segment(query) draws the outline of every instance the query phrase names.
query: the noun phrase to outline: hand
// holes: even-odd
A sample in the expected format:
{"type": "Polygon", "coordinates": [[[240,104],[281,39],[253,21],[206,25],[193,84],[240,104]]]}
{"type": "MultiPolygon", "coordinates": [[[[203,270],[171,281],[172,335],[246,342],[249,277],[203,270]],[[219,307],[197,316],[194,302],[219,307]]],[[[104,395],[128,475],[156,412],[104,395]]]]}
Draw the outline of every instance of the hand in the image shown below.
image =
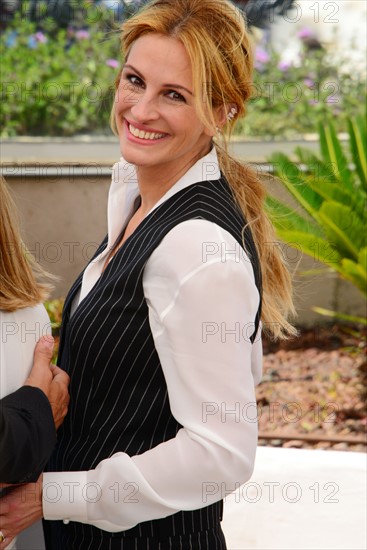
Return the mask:
{"type": "Polygon", "coordinates": [[[47,396],[48,394],[53,377],[52,371],[50,369],[54,345],[54,340],[52,336],[47,335],[41,337],[41,339],[37,342],[34,353],[33,367],[25,383],[25,385],[36,387],[40,388],[47,396]]]}
{"type": "Polygon", "coordinates": [[[51,383],[49,392],[47,396],[51,404],[56,430],[61,425],[68,411],[68,406],[70,399],[68,391],[68,387],[70,379],[66,372],[54,365],[50,366],[53,375],[53,379],[51,383]]]}
{"type": "Polygon", "coordinates": [[[35,348],[33,367],[25,383],[25,385],[41,388],[40,389],[45,393],[51,404],[56,430],[61,425],[67,412],[70,399],[68,392],[69,376],[57,366],[51,364],[54,342],[52,336],[43,336],[38,342],[35,348]]]}
{"type": "Polygon", "coordinates": [[[33,483],[17,485],[0,484],[0,488],[9,488],[9,492],[5,496],[0,499],[0,529],[5,539],[0,545],[0,550],[7,548],[16,535],[43,517],[42,505],[42,480],[43,476],[41,475],[37,482],[33,483]]]}

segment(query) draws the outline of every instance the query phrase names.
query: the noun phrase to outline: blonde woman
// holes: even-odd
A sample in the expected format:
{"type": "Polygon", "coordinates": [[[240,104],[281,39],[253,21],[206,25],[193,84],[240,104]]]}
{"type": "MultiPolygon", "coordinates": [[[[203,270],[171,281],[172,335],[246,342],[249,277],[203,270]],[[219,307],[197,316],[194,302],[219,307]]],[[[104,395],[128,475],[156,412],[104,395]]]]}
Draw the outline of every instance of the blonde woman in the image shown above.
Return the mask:
{"type": "MultiPolygon", "coordinates": [[[[50,366],[54,341],[50,335],[50,321],[42,302],[47,298],[49,287],[37,281],[36,274],[44,275],[40,267],[27,254],[19,232],[16,209],[5,181],[0,178],[0,317],[1,331],[0,354],[0,482],[15,483],[37,480],[56,442],[56,431],[65,416],[69,399],[67,390],[68,376],[56,366],[50,366]],[[33,369],[31,369],[36,346],[36,350],[33,369]]],[[[4,536],[0,529],[0,540],[4,536]]]]}
{"type": "Polygon", "coordinates": [[[251,478],[258,437],[253,411],[256,404],[255,389],[262,372],[261,326],[277,339],[296,333],[287,319],[293,308],[290,276],[274,243],[275,233],[264,211],[264,188],[253,171],[227,154],[227,142],[236,120],[244,114],[251,87],[253,60],[249,36],[241,13],[227,0],[155,0],[122,25],[123,68],[117,80],[114,119],[123,158],[115,166],[108,207],[108,234],[95,256],[74,284],[65,302],[59,364],[71,375],[71,407],[61,431],[58,446],[37,485],[39,501],[22,502],[17,492],[7,502],[29,519],[16,526],[12,512],[2,519],[11,536],[33,519],[44,516],[46,547],[51,550],[83,549],[161,550],[226,549],[221,527],[222,501],[227,492],[251,478]]]}

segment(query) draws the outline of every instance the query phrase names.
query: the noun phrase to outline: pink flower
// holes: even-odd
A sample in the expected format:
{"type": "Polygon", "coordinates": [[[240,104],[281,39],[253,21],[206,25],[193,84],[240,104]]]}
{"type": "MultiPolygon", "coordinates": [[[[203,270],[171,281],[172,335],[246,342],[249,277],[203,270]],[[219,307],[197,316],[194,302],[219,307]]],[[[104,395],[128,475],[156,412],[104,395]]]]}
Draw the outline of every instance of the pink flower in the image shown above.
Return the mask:
{"type": "Polygon", "coordinates": [[[311,78],[305,78],[304,81],[304,83],[308,88],[312,88],[315,83],[311,78]]]}
{"type": "Polygon", "coordinates": [[[89,39],[90,35],[90,33],[86,30],[82,29],[75,31],[75,36],[77,40],[82,40],[89,39]]]}
{"type": "Polygon", "coordinates": [[[106,65],[114,69],[118,68],[119,64],[119,62],[115,59],[107,59],[106,61],[106,65]]]}
{"type": "Polygon", "coordinates": [[[47,42],[47,38],[41,31],[39,31],[34,34],[36,41],[41,43],[45,43],[47,42]]]}
{"type": "Polygon", "coordinates": [[[257,48],[256,50],[255,57],[256,61],[260,63],[260,64],[264,64],[268,62],[270,59],[270,57],[266,50],[265,50],[262,48],[257,48]]]}
{"type": "Polygon", "coordinates": [[[340,99],[338,95],[331,95],[326,98],[326,103],[329,104],[336,104],[340,102],[340,99]]]}
{"type": "Polygon", "coordinates": [[[287,71],[292,67],[292,63],[288,61],[284,60],[281,60],[278,65],[278,67],[282,72],[286,72],[287,71]]]}
{"type": "Polygon", "coordinates": [[[302,30],[301,28],[297,34],[298,38],[299,38],[302,40],[315,37],[315,33],[314,32],[311,28],[307,27],[303,27],[302,30]]]}

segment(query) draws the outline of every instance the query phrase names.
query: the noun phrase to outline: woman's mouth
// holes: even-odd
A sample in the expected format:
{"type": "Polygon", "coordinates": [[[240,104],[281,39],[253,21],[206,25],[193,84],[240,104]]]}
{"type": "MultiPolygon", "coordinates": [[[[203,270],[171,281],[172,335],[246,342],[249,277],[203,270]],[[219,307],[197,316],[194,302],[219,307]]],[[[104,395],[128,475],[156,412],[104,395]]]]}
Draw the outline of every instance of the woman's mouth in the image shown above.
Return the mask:
{"type": "Polygon", "coordinates": [[[130,123],[125,120],[126,126],[130,135],[129,137],[132,137],[142,141],[148,142],[154,142],[162,139],[168,136],[168,134],[164,133],[153,132],[149,132],[142,130],[139,129],[135,127],[130,123]]]}

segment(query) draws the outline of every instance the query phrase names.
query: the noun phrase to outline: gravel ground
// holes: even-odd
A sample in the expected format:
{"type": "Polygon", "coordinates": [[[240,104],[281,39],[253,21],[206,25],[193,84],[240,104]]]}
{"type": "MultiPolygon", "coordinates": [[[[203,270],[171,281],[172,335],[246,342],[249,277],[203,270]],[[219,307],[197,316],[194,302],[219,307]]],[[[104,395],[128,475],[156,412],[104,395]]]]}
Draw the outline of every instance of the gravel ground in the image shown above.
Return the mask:
{"type": "Polygon", "coordinates": [[[367,452],[366,428],[367,422],[366,393],[366,329],[350,326],[334,325],[327,327],[317,327],[311,330],[301,330],[300,337],[292,341],[282,342],[278,345],[264,339],[264,378],[257,389],[259,432],[259,444],[270,446],[326,449],[367,452]]]}

